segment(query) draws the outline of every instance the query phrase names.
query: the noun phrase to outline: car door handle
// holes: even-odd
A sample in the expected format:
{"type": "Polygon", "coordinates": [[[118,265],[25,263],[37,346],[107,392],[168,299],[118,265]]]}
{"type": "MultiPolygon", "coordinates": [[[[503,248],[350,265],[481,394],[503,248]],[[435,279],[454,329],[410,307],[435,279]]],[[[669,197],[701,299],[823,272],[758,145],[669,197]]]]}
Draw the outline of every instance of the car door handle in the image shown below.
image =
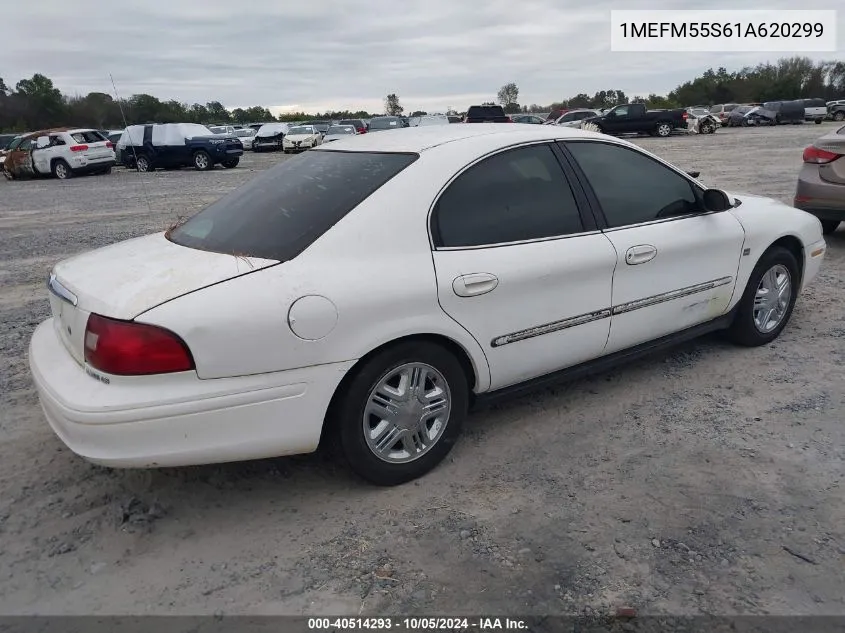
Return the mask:
{"type": "Polygon", "coordinates": [[[628,265],[635,265],[645,263],[652,260],[657,254],[657,248],[651,245],[646,244],[642,245],[637,245],[629,248],[626,252],[625,260],[628,265]]]}
{"type": "Polygon", "coordinates": [[[460,275],[453,280],[453,289],[456,295],[463,297],[470,297],[485,294],[492,291],[497,287],[499,280],[495,275],[488,273],[471,273],[473,274],[460,275]]]}

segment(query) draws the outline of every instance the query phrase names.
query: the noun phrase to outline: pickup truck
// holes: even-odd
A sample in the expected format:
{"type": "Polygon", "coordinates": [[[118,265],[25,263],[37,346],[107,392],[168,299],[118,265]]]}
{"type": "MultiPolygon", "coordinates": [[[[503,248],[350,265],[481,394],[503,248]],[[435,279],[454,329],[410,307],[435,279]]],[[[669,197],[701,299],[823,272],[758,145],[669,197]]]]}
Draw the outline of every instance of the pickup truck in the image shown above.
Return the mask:
{"type": "Polygon", "coordinates": [[[686,129],[688,114],[684,109],[664,110],[646,110],[645,104],[637,103],[618,105],[601,115],[583,120],[583,126],[589,124],[600,132],[610,134],[645,133],[653,136],[668,137],[674,129],[686,129]]]}
{"type": "Polygon", "coordinates": [[[502,106],[492,105],[474,105],[469,107],[464,120],[465,123],[481,123],[485,122],[502,123],[511,123],[512,119],[505,113],[502,106]]]}

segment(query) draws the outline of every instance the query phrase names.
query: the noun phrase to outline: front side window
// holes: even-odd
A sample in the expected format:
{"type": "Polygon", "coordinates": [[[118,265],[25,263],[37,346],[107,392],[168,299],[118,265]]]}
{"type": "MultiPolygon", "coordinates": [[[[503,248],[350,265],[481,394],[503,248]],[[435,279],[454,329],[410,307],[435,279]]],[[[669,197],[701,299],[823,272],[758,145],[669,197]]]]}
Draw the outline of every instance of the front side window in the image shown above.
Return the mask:
{"type": "Polygon", "coordinates": [[[550,146],[543,144],[508,150],[485,159],[469,168],[454,180],[444,192],[436,204],[432,220],[432,231],[436,247],[467,247],[499,244],[560,236],[582,232],[583,226],[572,190],[550,146]]]}
{"type": "Polygon", "coordinates": [[[593,142],[567,142],[567,147],[584,173],[601,207],[609,227],[613,228],[696,213],[700,208],[691,182],[676,172],[637,150],[609,143],[593,142]]]}
{"type": "Polygon", "coordinates": [[[183,246],[214,252],[285,261],[295,257],[380,187],[416,160],[417,154],[314,151],[280,163],[211,205],[168,234],[169,240],[183,246]]]}

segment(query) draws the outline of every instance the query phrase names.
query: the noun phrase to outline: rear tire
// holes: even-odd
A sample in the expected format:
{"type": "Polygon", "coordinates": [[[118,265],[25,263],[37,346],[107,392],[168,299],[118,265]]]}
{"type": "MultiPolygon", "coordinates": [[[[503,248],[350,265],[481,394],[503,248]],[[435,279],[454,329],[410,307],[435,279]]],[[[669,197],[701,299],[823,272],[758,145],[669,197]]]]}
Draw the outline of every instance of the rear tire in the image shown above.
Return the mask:
{"type": "Polygon", "coordinates": [[[236,158],[228,159],[227,160],[222,162],[223,167],[227,169],[231,169],[236,167],[239,163],[239,159],[237,156],[236,158]]]}
{"type": "Polygon", "coordinates": [[[207,171],[213,169],[214,164],[208,153],[203,150],[199,150],[193,154],[193,164],[197,171],[207,171]]]}
{"type": "Polygon", "coordinates": [[[736,344],[750,347],[764,345],[778,337],[789,321],[798,295],[800,276],[797,260],[791,252],[783,247],[775,246],[766,251],[754,267],[744,292],[740,300],[735,318],[728,332],[729,338],[736,344]]]}
{"type": "Polygon", "coordinates": [[[378,353],[356,370],[352,378],[338,395],[327,418],[328,428],[351,469],[369,482],[383,486],[399,485],[417,478],[430,471],[447,456],[459,436],[469,405],[469,382],[459,360],[445,348],[431,342],[410,341],[394,345],[378,353]],[[446,413],[431,417],[418,427],[417,422],[428,408],[435,406],[446,413]],[[372,412],[375,406],[393,419],[389,422],[379,420],[379,416],[372,412]],[[421,376],[418,390],[413,389],[414,377],[421,376]],[[404,374],[407,379],[399,379],[404,374]]]}
{"type": "Polygon", "coordinates": [[[828,235],[834,233],[838,227],[841,221],[835,220],[821,220],[822,227],[822,231],[824,235],[828,235]]]}
{"type": "Polygon", "coordinates": [[[68,163],[62,159],[54,161],[52,168],[52,173],[57,179],[64,180],[69,179],[73,177],[73,172],[68,163]]]}
{"type": "Polygon", "coordinates": [[[137,171],[142,172],[150,172],[154,171],[154,167],[151,160],[147,156],[143,155],[138,155],[136,159],[136,167],[137,171]]]}
{"type": "Polygon", "coordinates": [[[667,123],[658,123],[657,127],[655,128],[655,132],[657,136],[664,138],[670,136],[672,131],[672,126],[667,123]]]}
{"type": "Polygon", "coordinates": [[[714,123],[705,122],[700,127],[700,134],[714,134],[716,130],[714,123]]]}
{"type": "Polygon", "coordinates": [[[820,124],[822,123],[822,119],[821,118],[817,118],[816,120],[815,118],[815,124],[820,124]]]}

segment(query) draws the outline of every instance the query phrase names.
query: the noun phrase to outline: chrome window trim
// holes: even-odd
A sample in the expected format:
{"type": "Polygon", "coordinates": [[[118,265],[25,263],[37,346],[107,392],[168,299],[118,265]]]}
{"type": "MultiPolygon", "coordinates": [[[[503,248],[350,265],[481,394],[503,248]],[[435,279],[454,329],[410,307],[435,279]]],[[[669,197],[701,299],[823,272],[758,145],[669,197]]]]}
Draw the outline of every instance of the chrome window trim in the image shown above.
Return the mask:
{"type": "Polygon", "coordinates": [[[434,247],[434,252],[445,251],[462,251],[495,248],[522,245],[550,241],[554,241],[567,239],[584,236],[602,234],[601,230],[592,230],[583,232],[539,238],[517,241],[470,246],[440,247],[434,247]]]}
{"type": "Polygon", "coordinates": [[[617,315],[625,314],[630,312],[688,296],[728,284],[735,280],[732,276],[729,276],[658,294],[610,307],[536,326],[497,337],[492,340],[490,345],[494,348],[585,324],[617,315]]]}

